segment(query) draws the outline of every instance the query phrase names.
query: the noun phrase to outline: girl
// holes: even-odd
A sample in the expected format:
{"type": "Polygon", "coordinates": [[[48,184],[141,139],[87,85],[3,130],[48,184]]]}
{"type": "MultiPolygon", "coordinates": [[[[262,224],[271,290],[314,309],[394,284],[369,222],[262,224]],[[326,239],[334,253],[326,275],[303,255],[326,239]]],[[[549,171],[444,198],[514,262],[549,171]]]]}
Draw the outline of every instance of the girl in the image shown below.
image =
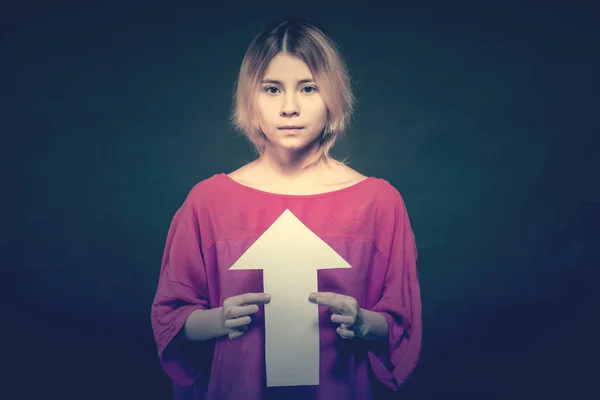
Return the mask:
{"type": "MultiPolygon", "coordinates": [[[[302,20],[286,19],[263,30],[253,39],[242,62],[234,98],[233,122],[257,150],[258,158],[230,174],[216,174],[194,186],[177,212],[169,229],[155,298],[152,305],[151,320],[161,365],[173,381],[176,399],[371,399],[376,388],[385,387],[397,391],[417,365],[422,335],[420,290],[418,282],[416,246],[404,203],[398,191],[383,179],[364,176],[328,154],[348,124],[354,101],[345,65],[332,41],[318,28],[302,20]],[[263,290],[263,271],[230,269],[284,213],[290,213],[347,263],[347,268],[317,270],[318,291],[293,302],[299,308],[314,307],[318,313],[318,384],[276,387],[268,386],[265,357],[265,308],[286,302],[285,295],[271,297],[263,290]]],[[[315,250],[296,243],[300,251],[289,250],[289,261],[315,250]]],[[[282,320],[271,323],[290,324],[289,333],[305,328],[302,321],[282,320]]],[[[267,260],[279,248],[267,247],[261,260],[267,260]]],[[[278,236],[285,241],[287,231],[278,236]]]]}

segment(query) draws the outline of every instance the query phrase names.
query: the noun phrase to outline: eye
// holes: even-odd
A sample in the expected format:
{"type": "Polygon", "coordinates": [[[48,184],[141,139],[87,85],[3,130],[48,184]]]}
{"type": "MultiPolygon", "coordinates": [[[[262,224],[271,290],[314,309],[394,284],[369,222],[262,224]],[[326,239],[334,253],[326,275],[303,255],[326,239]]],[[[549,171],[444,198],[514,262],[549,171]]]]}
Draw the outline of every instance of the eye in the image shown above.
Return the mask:
{"type": "Polygon", "coordinates": [[[314,86],[307,86],[303,88],[304,91],[308,90],[307,93],[312,93],[317,91],[317,88],[314,86]]]}
{"type": "Polygon", "coordinates": [[[276,87],[272,86],[268,86],[264,88],[264,92],[265,91],[270,94],[275,94],[280,90],[276,87]]]}

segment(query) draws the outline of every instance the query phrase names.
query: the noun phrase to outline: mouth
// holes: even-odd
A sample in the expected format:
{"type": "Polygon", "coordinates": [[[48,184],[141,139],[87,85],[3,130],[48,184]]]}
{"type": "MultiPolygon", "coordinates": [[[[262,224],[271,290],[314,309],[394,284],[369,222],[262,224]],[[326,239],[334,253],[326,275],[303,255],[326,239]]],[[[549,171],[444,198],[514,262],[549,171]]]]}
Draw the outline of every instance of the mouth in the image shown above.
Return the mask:
{"type": "Polygon", "coordinates": [[[303,129],[303,127],[295,126],[283,126],[278,128],[278,129],[283,130],[299,130],[303,129]]]}

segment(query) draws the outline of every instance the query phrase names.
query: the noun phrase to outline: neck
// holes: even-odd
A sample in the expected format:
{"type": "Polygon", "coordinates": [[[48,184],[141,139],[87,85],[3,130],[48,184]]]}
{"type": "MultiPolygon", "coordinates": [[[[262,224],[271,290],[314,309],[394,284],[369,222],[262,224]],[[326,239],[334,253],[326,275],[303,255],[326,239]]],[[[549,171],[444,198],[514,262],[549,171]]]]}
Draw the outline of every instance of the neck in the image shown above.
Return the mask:
{"type": "Polygon", "coordinates": [[[318,148],[314,147],[308,149],[304,149],[296,152],[278,151],[267,146],[259,161],[262,165],[269,167],[271,170],[279,175],[291,176],[297,176],[309,171],[316,169],[322,164],[323,160],[319,160],[312,165],[308,165],[314,158],[317,153],[318,148]]]}
{"type": "Polygon", "coordinates": [[[297,152],[279,152],[267,147],[261,157],[257,160],[257,164],[261,165],[271,171],[274,175],[286,178],[297,178],[317,172],[327,166],[328,162],[324,159],[320,159],[316,161],[311,165],[308,164],[313,160],[317,153],[317,149],[313,149],[309,151],[297,152]]]}

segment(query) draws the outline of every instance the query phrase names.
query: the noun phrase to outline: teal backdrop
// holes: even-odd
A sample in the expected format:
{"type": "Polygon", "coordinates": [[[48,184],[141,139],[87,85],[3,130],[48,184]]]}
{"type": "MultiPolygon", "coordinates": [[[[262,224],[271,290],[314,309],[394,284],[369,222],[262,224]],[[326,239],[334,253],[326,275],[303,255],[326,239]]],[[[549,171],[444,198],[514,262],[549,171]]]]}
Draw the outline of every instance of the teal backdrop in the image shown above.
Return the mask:
{"type": "Polygon", "coordinates": [[[149,318],[169,222],[192,186],[214,174],[233,170],[254,158],[250,146],[228,123],[232,91],[241,59],[254,34],[265,24],[292,13],[320,24],[339,44],[352,75],[358,100],[357,114],[346,136],[333,150],[363,174],[388,179],[404,196],[417,240],[424,316],[424,336],[421,362],[410,382],[393,399],[592,399],[595,335],[600,233],[598,86],[598,9],[590,3],[496,1],[363,3],[354,6],[347,2],[243,2],[86,2],[65,1],[15,3],[2,12],[2,156],[3,186],[2,263],[4,380],[1,398],[124,399],[171,399],[171,383],[159,366],[149,318]]]}

